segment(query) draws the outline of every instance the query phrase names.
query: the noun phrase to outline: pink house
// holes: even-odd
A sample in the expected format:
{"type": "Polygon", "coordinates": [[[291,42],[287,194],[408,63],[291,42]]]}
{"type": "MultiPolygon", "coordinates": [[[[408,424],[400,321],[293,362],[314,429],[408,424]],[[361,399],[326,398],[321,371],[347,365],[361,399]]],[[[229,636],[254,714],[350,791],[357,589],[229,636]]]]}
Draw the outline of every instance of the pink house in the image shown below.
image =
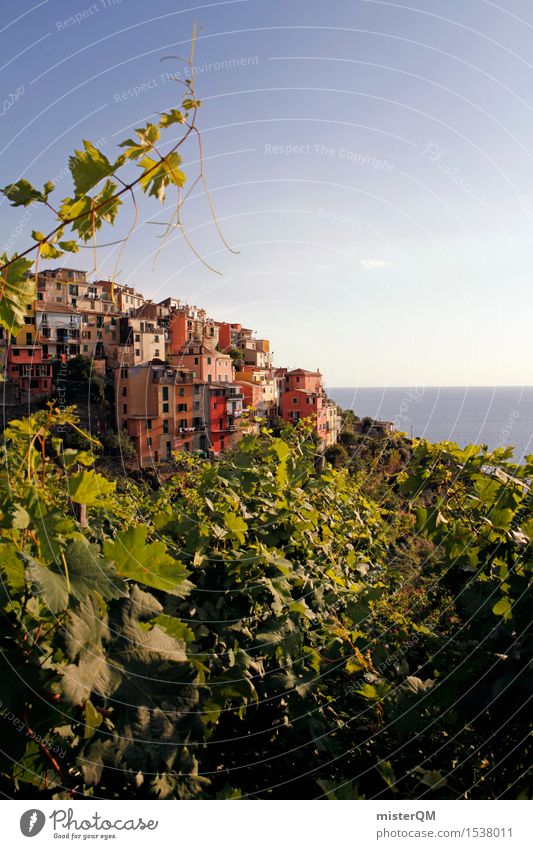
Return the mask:
{"type": "Polygon", "coordinates": [[[169,354],[172,365],[182,368],[187,368],[195,372],[196,379],[211,383],[233,383],[235,375],[232,358],[228,355],[216,350],[201,342],[189,342],[181,347],[180,352],[169,354]]]}

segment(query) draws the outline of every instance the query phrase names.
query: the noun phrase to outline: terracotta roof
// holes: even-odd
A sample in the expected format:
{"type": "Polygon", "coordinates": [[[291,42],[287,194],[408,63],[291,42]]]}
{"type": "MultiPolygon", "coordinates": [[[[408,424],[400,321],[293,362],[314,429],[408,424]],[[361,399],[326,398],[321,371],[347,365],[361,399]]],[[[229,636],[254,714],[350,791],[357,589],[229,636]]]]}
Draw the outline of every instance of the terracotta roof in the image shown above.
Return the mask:
{"type": "Polygon", "coordinates": [[[37,302],[35,305],[36,312],[55,313],[65,313],[77,315],[81,315],[80,311],[70,306],[61,303],[45,302],[37,302]]]}

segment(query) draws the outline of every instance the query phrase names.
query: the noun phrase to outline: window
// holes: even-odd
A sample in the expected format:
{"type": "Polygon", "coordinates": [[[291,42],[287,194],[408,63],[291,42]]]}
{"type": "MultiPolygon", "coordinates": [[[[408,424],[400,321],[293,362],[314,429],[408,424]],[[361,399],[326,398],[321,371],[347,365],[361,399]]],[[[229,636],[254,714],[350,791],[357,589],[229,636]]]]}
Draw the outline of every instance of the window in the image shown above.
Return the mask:
{"type": "Polygon", "coordinates": [[[135,355],[136,357],[140,357],[141,355],[140,349],[135,349],[135,355]]]}
{"type": "Polygon", "coordinates": [[[195,411],[199,411],[200,409],[200,403],[197,401],[195,401],[193,407],[193,408],[195,411]]]}
{"type": "Polygon", "coordinates": [[[91,301],[90,304],[91,309],[94,310],[95,310],[95,305],[94,301],[91,301]]]}
{"type": "Polygon", "coordinates": [[[154,354],[155,357],[159,357],[160,355],[160,351],[159,349],[155,349],[154,354]]]}
{"type": "Polygon", "coordinates": [[[121,371],[121,377],[125,379],[129,378],[128,377],[128,369],[126,368],[122,368],[121,371]]]}
{"type": "Polygon", "coordinates": [[[155,335],[154,338],[154,343],[159,343],[160,339],[159,340],[159,335],[155,335]]]}
{"type": "Polygon", "coordinates": [[[127,414],[127,404],[123,404],[123,414],[127,414]]]}
{"type": "Polygon", "coordinates": [[[147,430],[151,430],[152,428],[152,420],[146,420],[146,428],[147,430]]]}
{"type": "Polygon", "coordinates": [[[62,297],[56,297],[56,302],[61,303],[62,301],[62,297]]]}
{"type": "Polygon", "coordinates": [[[184,387],[180,387],[179,391],[179,395],[180,397],[184,397],[185,393],[185,391],[184,387]]]}
{"type": "Polygon", "coordinates": [[[210,365],[211,365],[212,360],[211,357],[207,357],[207,364],[210,365]]]}
{"type": "Polygon", "coordinates": [[[147,447],[151,448],[152,446],[152,439],[153,438],[149,437],[147,439],[147,447]]]}
{"type": "Polygon", "coordinates": [[[88,352],[88,345],[84,344],[83,347],[83,351],[84,353],[88,352]]]}
{"type": "Polygon", "coordinates": [[[26,333],[26,346],[31,346],[33,342],[33,338],[31,333],[26,333]]]}
{"type": "Polygon", "coordinates": [[[44,300],[44,296],[42,292],[38,292],[37,296],[37,300],[42,301],[44,300]]]}
{"type": "Polygon", "coordinates": [[[162,386],[162,400],[167,401],[168,399],[168,386],[164,386],[163,388],[162,386]]]}
{"type": "Polygon", "coordinates": [[[34,322],[33,318],[31,317],[25,317],[24,320],[25,324],[33,324],[34,322]]]}
{"type": "Polygon", "coordinates": [[[187,412],[187,404],[185,403],[180,403],[177,408],[178,410],[178,412],[187,412]]]}
{"type": "Polygon", "coordinates": [[[122,389],[122,395],[123,397],[127,397],[127,387],[124,386],[122,389]]]}
{"type": "Polygon", "coordinates": [[[135,342],[140,342],[140,334],[135,334],[134,339],[135,342]]]}
{"type": "Polygon", "coordinates": [[[194,359],[194,364],[197,365],[198,365],[199,361],[199,359],[200,358],[196,357],[194,359]]]}
{"type": "Polygon", "coordinates": [[[208,383],[211,383],[212,381],[212,376],[213,375],[209,374],[208,373],[207,378],[208,383]]]}
{"type": "Polygon", "coordinates": [[[56,289],[57,291],[61,291],[62,285],[60,282],[56,282],[56,289]]]}
{"type": "Polygon", "coordinates": [[[307,405],[312,404],[312,398],[308,396],[307,399],[307,405]]]}
{"type": "Polygon", "coordinates": [[[162,405],[162,412],[164,413],[168,413],[169,411],[169,404],[168,402],[164,402],[162,405]]]}
{"type": "Polygon", "coordinates": [[[13,349],[12,352],[13,356],[19,356],[20,352],[18,349],[13,349]]]}
{"type": "Polygon", "coordinates": [[[292,398],[292,402],[293,404],[297,404],[298,402],[298,398],[294,396],[292,398]]]}
{"type": "Polygon", "coordinates": [[[166,418],[163,422],[163,432],[164,434],[168,434],[169,432],[169,420],[167,419],[166,418]]]}
{"type": "Polygon", "coordinates": [[[187,426],[187,419],[180,419],[179,422],[179,426],[181,429],[185,429],[187,426]]]}

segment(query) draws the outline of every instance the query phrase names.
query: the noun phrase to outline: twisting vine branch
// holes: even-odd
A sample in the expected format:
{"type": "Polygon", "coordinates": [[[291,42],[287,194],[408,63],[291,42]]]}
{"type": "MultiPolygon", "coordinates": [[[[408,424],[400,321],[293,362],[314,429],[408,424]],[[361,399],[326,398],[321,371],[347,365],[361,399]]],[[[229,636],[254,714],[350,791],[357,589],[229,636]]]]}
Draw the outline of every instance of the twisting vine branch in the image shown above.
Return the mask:
{"type": "Polygon", "coordinates": [[[190,194],[181,192],[187,175],[181,170],[182,159],[178,152],[193,134],[198,141],[200,153],[200,172],[193,185],[201,181],[205,188],[210,210],[217,232],[228,250],[232,250],[222,235],[205,177],[200,133],[196,125],[200,101],[197,97],[194,64],[196,29],[194,25],[187,65],[188,78],[175,80],[186,88],[180,106],[160,114],[158,123],[150,122],[135,131],[136,137],[126,139],[119,144],[123,151],[113,163],[92,142],[84,141],[84,150],[75,150],[69,161],[74,187],[74,195],[64,199],[57,210],[48,198],[55,189],[53,182],[47,182],[41,191],[23,178],[1,190],[14,207],[41,204],[56,216],[56,223],[47,233],[32,231],[33,243],[12,256],[0,254],[0,323],[13,334],[22,326],[26,303],[35,297],[40,260],[54,259],[67,253],[76,253],[81,246],[91,248],[94,253],[94,271],[97,267],[97,233],[105,222],[113,225],[125,195],[131,196],[135,211],[133,223],[122,243],[117,266],[125,246],[138,223],[138,210],[134,190],[140,186],[143,192],[164,203],[168,188],[175,187],[177,191],[176,225],[173,220],[162,239],[168,234],[173,226],[179,227],[190,250],[205,266],[214,271],[192,244],[182,223],[183,203],[190,194]],[[184,132],[164,155],[157,145],[162,132],[175,124],[181,125],[184,132]],[[142,171],[130,179],[124,179],[117,173],[130,163],[135,163],[142,171]],[[66,241],[63,234],[68,227],[75,238],[66,241]],[[29,272],[34,264],[33,280],[29,280],[29,272]],[[28,259],[34,253],[35,260],[28,259]]]}

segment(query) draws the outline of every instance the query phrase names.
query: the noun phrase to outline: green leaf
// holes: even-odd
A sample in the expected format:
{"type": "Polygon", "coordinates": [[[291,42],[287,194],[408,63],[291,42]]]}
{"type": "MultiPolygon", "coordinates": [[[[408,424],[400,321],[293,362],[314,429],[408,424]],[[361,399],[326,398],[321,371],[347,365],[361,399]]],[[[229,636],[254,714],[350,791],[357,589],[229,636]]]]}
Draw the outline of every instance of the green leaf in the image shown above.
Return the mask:
{"type": "Polygon", "coordinates": [[[67,485],[70,498],[76,503],[83,504],[90,506],[101,503],[104,498],[116,489],[116,483],[108,480],[104,477],[93,470],[87,471],[83,470],[73,475],[70,475],[67,479],[67,485]]]}
{"type": "Polygon", "coordinates": [[[492,611],[496,616],[502,616],[508,619],[512,611],[512,604],[510,599],[506,597],[502,597],[499,601],[494,604],[492,611]]]}
{"type": "Polygon", "coordinates": [[[91,738],[94,732],[101,724],[103,720],[102,714],[98,712],[89,699],[85,702],[84,715],[84,738],[91,738]]]}
{"type": "Polygon", "coordinates": [[[66,580],[64,575],[52,568],[47,568],[32,558],[24,557],[28,565],[27,571],[27,575],[32,584],[32,592],[40,597],[43,603],[49,611],[55,614],[59,613],[67,609],[68,605],[68,589],[66,580]]]}
{"type": "Polygon", "coordinates": [[[18,593],[22,592],[25,586],[25,581],[24,566],[22,561],[18,556],[14,546],[7,544],[2,544],[0,547],[0,570],[4,579],[12,592],[18,593]]]}
{"type": "Polygon", "coordinates": [[[89,544],[85,538],[71,542],[67,547],[64,554],[66,566],[56,563],[46,566],[32,558],[24,557],[28,565],[28,575],[42,601],[51,612],[58,613],[67,609],[69,605],[69,596],[81,602],[88,596],[93,596],[96,592],[105,600],[117,599],[125,595],[123,582],[117,575],[112,563],[101,556],[100,548],[95,544],[89,544]]]}
{"type": "Polygon", "coordinates": [[[57,242],[62,251],[67,252],[75,253],[79,252],[79,247],[76,241],[72,240],[67,241],[63,241],[57,242]]]}
{"type": "Polygon", "coordinates": [[[164,160],[159,163],[151,157],[146,156],[139,162],[139,166],[144,169],[144,173],[140,181],[143,191],[163,202],[165,198],[166,189],[171,183],[179,187],[183,186],[186,178],[184,173],[180,170],[181,158],[177,153],[172,153],[164,160]]]}
{"type": "Polygon", "coordinates": [[[139,137],[139,140],[127,139],[118,146],[127,148],[124,156],[131,159],[135,159],[151,150],[160,137],[159,128],[155,125],[150,123],[144,128],[137,128],[135,131],[139,137]]]}
{"type": "Polygon", "coordinates": [[[27,206],[36,201],[42,203],[45,199],[44,195],[40,192],[27,180],[21,179],[16,183],[10,184],[0,191],[7,197],[13,207],[20,206],[27,206]]]}
{"type": "Polygon", "coordinates": [[[135,525],[117,534],[113,542],[108,541],[104,542],[104,551],[107,556],[115,561],[119,574],[147,586],[164,591],[181,598],[187,596],[192,588],[192,584],[187,579],[188,573],[183,564],[175,560],[167,554],[165,544],[161,542],[146,543],[147,529],[145,525],[135,525]]]}
{"type": "Polygon", "coordinates": [[[194,641],[195,637],[194,633],[191,628],[180,620],[172,616],[165,614],[160,614],[151,621],[160,628],[167,634],[175,639],[186,643],[194,641]]]}
{"type": "Polygon", "coordinates": [[[54,259],[63,255],[63,251],[50,242],[41,242],[39,246],[39,254],[41,258],[46,259],[54,259]]]}
{"type": "Polygon", "coordinates": [[[226,513],[224,516],[224,520],[226,527],[230,532],[238,541],[240,544],[244,544],[245,540],[245,533],[247,529],[247,524],[240,516],[234,513],[226,513]]]}
{"type": "Polygon", "coordinates": [[[176,123],[184,123],[185,118],[182,112],[178,109],[173,108],[168,112],[163,113],[159,113],[161,117],[159,124],[160,127],[166,128],[176,123]]]}
{"type": "Polygon", "coordinates": [[[117,184],[107,179],[100,193],[93,198],[87,195],[79,198],[65,198],[59,211],[61,217],[72,222],[72,227],[85,242],[91,239],[93,234],[93,226],[95,231],[100,230],[103,222],[113,224],[122,201],[114,196],[117,190],[117,184]]]}
{"type": "Polygon", "coordinates": [[[116,166],[109,161],[106,156],[99,151],[89,140],[83,140],[85,151],[75,150],[74,155],[69,158],[69,166],[73,179],[75,188],[76,196],[80,196],[84,195],[93,188],[103,179],[107,177],[113,173],[116,166]]]}
{"type": "Polygon", "coordinates": [[[89,543],[86,538],[71,541],[65,550],[65,560],[67,564],[70,589],[70,594],[80,602],[88,595],[91,596],[97,593],[105,600],[117,599],[125,595],[124,583],[117,575],[113,563],[101,556],[101,551],[98,545],[89,543]]]}
{"type": "Polygon", "coordinates": [[[201,107],[201,101],[196,99],[189,98],[185,98],[182,103],[183,108],[188,111],[201,107]]]}
{"type": "MultiPolygon", "coordinates": [[[[24,319],[27,314],[27,305],[36,299],[36,289],[35,280],[26,276],[34,263],[24,258],[17,258],[6,268],[0,272],[0,322],[9,333],[15,334],[24,324],[24,319]]],[[[9,261],[7,255],[3,254],[0,258],[1,265],[9,261]]]]}

